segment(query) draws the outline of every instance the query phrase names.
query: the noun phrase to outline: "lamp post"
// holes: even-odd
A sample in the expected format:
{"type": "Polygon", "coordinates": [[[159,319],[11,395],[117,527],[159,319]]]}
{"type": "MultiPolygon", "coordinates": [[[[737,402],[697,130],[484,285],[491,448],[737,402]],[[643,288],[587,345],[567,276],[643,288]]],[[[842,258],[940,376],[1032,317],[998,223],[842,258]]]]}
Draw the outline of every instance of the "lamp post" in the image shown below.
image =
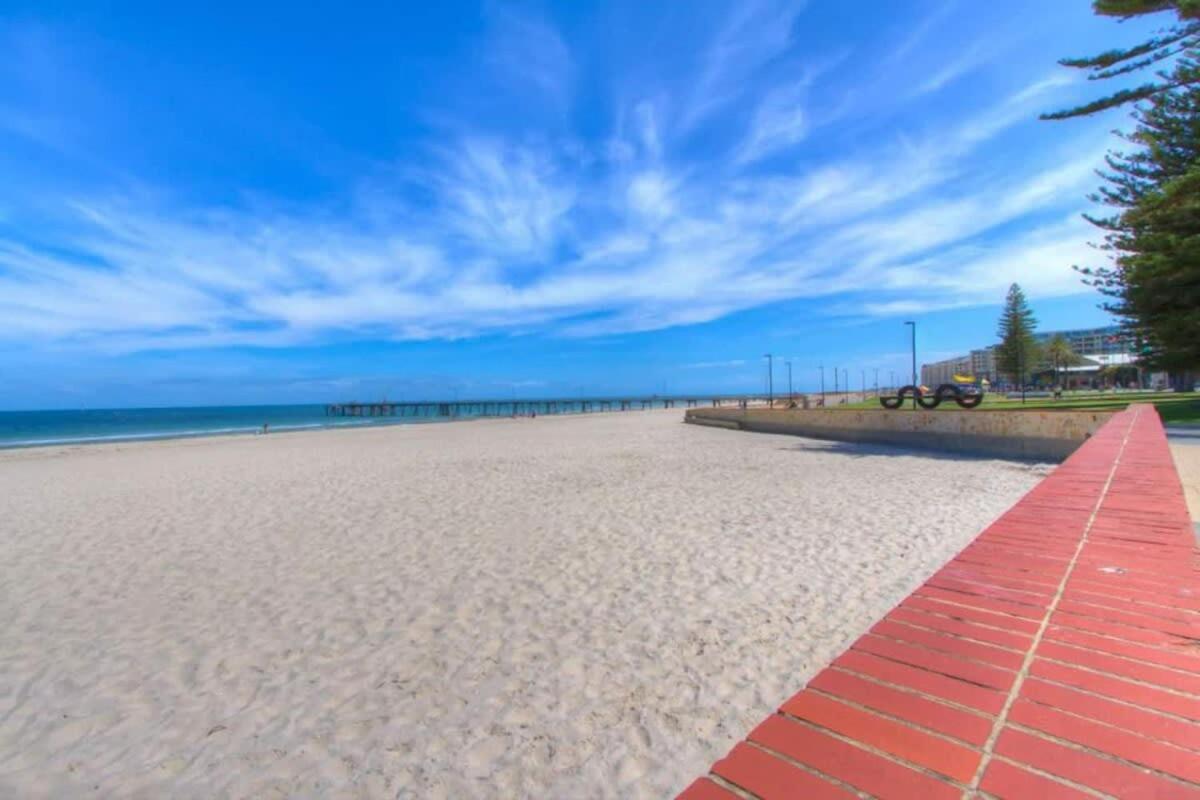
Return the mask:
{"type": "Polygon", "coordinates": [[[821,403],[823,409],[825,406],[825,387],[824,370],[823,365],[819,365],[820,375],[820,381],[821,403]]]}
{"type": "Polygon", "coordinates": [[[877,399],[880,393],[879,388],[879,369],[874,367],[874,388],[877,399]]]}
{"type": "Polygon", "coordinates": [[[839,378],[840,368],[835,367],[833,371],[834,375],[835,385],[834,393],[836,398],[839,392],[839,378]]]}
{"type": "Polygon", "coordinates": [[[913,399],[913,409],[916,410],[917,406],[917,389],[918,383],[917,379],[916,352],[916,325],[915,321],[905,321],[905,325],[911,326],[912,377],[912,385],[914,386],[913,399]]]}
{"type": "Polygon", "coordinates": [[[786,362],[788,378],[788,398],[789,406],[793,402],[794,398],[792,374],[792,364],[791,360],[787,360],[786,362]]]}
{"type": "Polygon", "coordinates": [[[769,407],[773,408],[773,354],[768,353],[764,356],[768,362],[768,385],[769,407]]]}

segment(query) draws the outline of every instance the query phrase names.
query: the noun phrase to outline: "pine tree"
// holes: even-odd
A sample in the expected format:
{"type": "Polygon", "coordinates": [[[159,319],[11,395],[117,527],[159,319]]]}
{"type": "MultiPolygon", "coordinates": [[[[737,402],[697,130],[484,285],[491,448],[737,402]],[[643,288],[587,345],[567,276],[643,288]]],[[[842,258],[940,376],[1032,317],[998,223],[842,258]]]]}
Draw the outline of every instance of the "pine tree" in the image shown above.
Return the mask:
{"type": "MultiPolygon", "coordinates": [[[[1091,70],[1088,80],[1104,80],[1143,71],[1156,65],[1167,65],[1179,57],[1193,53],[1200,44],[1200,0],[1094,0],[1093,9],[1096,14],[1124,19],[1164,12],[1175,12],[1177,22],[1159,35],[1131,48],[1110,50],[1092,57],[1062,59],[1059,63],[1068,67],[1091,70]]],[[[1135,88],[1121,90],[1075,108],[1042,115],[1042,119],[1062,119],[1093,114],[1111,108],[1155,97],[1180,87],[1196,85],[1200,78],[1195,72],[1175,65],[1174,69],[1157,71],[1154,79],[1135,88]]]]}
{"type": "Polygon", "coordinates": [[[1027,303],[1024,293],[1018,284],[1014,283],[1009,288],[1000,321],[998,333],[1001,341],[996,350],[997,369],[1015,383],[1024,384],[1025,375],[1036,366],[1040,358],[1039,347],[1034,335],[1037,322],[1027,303]]]}
{"type": "Polygon", "coordinates": [[[1156,81],[1047,118],[1062,119],[1141,100],[1133,112],[1134,132],[1120,135],[1132,149],[1107,155],[1107,169],[1099,173],[1106,183],[1090,199],[1113,210],[1110,216],[1084,215],[1104,233],[1100,249],[1112,257],[1112,266],[1079,268],[1086,283],[1108,298],[1102,307],[1122,317],[1133,338],[1140,343],[1139,362],[1148,367],[1180,371],[1200,366],[1200,0],[1096,0],[1094,7],[1098,14],[1126,17],[1173,10],[1178,23],[1157,38],[1127,51],[1114,51],[1089,59],[1064,60],[1065,65],[1092,69],[1091,79],[1101,79],[1135,72],[1157,64],[1171,66],[1158,72],[1156,81]]]}
{"type": "Polygon", "coordinates": [[[1121,293],[1118,309],[1138,322],[1143,346],[1140,360],[1148,366],[1175,371],[1188,370],[1200,365],[1200,160],[1187,173],[1166,183],[1160,190],[1149,195],[1120,217],[1123,230],[1117,240],[1119,247],[1116,262],[1121,272],[1121,293]]]}
{"type": "MultiPolygon", "coordinates": [[[[1176,370],[1189,369],[1200,363],[1200,191],[1200,84],[1156,96],[1134,114],[1136,129],[1122,138],[1137,149],[1121,153],[1110,153],[1106,160],[1108,169],[1100,173],[1106,184],[1091,199],[1116,211],[1111,216],[1084,215],[1104,233],[1101,249],[1112,257],[1114,266],[1078,268],[1086,282],[1108,298],[1102,307],[1122,317],[1142,346],[1140,360],[1148,367],[1176,370]]],[[[1200,62],[1188,58],[1183,66],[1200,74],[1200,62]]]]}

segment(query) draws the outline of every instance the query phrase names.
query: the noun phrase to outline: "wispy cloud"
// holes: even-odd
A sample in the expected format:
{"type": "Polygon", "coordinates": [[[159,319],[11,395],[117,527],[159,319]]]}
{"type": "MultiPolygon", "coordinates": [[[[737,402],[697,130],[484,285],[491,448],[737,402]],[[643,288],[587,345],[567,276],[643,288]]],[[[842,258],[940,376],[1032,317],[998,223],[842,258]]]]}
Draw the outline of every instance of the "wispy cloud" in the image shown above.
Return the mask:
{"type": "Polygon", "coordinates": [[[925,94],[938,91],[979,68],[987,61],[992,54],[987,48],[977,44],[969,48],[951,61],[942,65],[916,87],[916,94],[925,94]]]}
{"type": "Polygon", "coordinates": [[[488,67],[505,75],[514,88],[523,89],[555,104],[564,105],[569,101],[571,85],[574,79],[574,63],[569,49],[557,30],[542,18],[523,13],[507,6],[493,6],[490,10],[491,29],[486,57],[488,67]]]}
{"type": "Polygon", "coordinates": [[[504,256],[542,256],[555,245],[561,221],[574,203],[575,190],[571,183],[558,179],[555,163],[543,154],[530,149],[471,139],[448,151],[429,180],[437,186],[450,223],[478,249],[504,256]]]}
{"type": "Polygon", "coordinates": [[[890,53],[885,60],[890,63],[901,62],[917,49],[941,23],[945,21],[958,4],[948,0],[937,5],[934,11],[918,22],[915,26],[906,24],[907,33],[897,46],[890,53]]]}
{"type": "Polygon", "coordinates": [[[834,106],[810,103],[810,92],[820,79],[837,69],[851,54],[851,49],[845,48],[820,59],[813,59],[788,71],[796,73],[782,85],[769,89],[757,103],[746,136],[734,154],[735,163],[746,164],[767,156],[793,149],[806,138],[813,128],[834,123],[847,109],[846,103],[834,106]]]}
{"type": "Polygon", "coordinates": [[[736,157],[739,162],[751,162],[773,152],[793,146],[803,140],[809,128],[809,118],[801,103],[802,93],[795,90],[778,90],[770,93],[756,109],[747,138],[736,157]]]}
{"type": "Polygon", "coordinates": [[[794,21],[807,4],[804,0],[745,0],[735,4],[704,53],[699,76],[693,85],[680,121],[683,128],[689,128],[745,92],[748,82],[761,68],[786,51],[790,43],[794,21]]]}
{"type": "MultiPolygon", "coordinates": [[[[995,165],[977,155],[1037,112],[1063,81],[1046,75],[949,124],[887,129],[853,143],[841,143],[842,130],[829,130],[818,159],[803,154],[825,110],[810,95],[817,77],[841,62],[837,53],[746,87],[770,63],[790,54],[799,4],[737,3],[705,52],[701,70],[679,106],[650,92],[618,108],[600,136],[565,131],[515,135],[464,122],[445,126],[404,169],[380,166],[357,183],[354,201],[297,207],[268,203],[216,206],[157,196],[90,191],[59,202],[47,236],[29,235],[15,222],[0,228],[0,343],[35,338],[83,347],[128,350],[248,345],[283,346],[351,338],[410,339],[537,331],[569,336],[593,336],[697,323],[786,298],[836,298],[847,292],[872,292],[866,313],[887,314],[978,302],[1018,275],[1034,295],[1061,293],[1076,285],[1069,265],[1080,258],[1089,233],[1082,224],[1062,221],[1077,209],[1099,152],[1094,130],[1080,135],[1076,158],[1030,157],[995,165]],[[747,112],[717,137],[698,125],[722,107],[735,106],[747,112]]],[[[555,28],[541,19],[500,11],[488,60],[511,84],[552,102],[568,104],[577,60],[555,28]]]]}

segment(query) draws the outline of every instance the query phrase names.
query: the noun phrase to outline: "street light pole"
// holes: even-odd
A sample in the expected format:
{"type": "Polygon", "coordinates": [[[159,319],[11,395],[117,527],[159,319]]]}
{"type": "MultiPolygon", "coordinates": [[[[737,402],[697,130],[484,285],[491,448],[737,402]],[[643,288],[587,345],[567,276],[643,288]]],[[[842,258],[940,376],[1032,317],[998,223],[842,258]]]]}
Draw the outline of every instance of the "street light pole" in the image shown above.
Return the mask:
{"type": "Polygon", "coordinates": [[[773,354],[768,353],[764,356],[768,361],[768,385],[769,407],[773,408],[773,354]]]}
{"type": "Polygon", "coordinates": [[[919,385],[917,380],[916,337],[916,325],[915,321],[905,321],[905,325],[911,326],[912,336],[911,335],[912,369],[912,385],[914,386],[913,399],[913,409],[916,410],[917,406],[917,391],[916,387],[919,385]]]}
{"type": "Polygon", "coordinates": [[[880,393],[879,390],[879,369],[874,367],[874,386],[876,397],[878,398],[880,393]]]}
{"type": "Polygon", "coordinates": [[[787,360],[786,362],[788,378],[788,385],[789,405],[793,402],[794,398],[792,375],[792,364],[791,360],[787,360]]]}
{"type": "Polygon", "coordinates": [[[825,387],[824,370],[823,365],[819,365],[820,375],[820,381],[821,403],[823,409],[825,406],[825,387]]]}
{"type": "Polygon", "coordinates": [[[836,367],[833,369],[834,374],[835,384],[835,388],[834,392],[836,397],[839,393],[839,377],[840,369],[836,367]]]}

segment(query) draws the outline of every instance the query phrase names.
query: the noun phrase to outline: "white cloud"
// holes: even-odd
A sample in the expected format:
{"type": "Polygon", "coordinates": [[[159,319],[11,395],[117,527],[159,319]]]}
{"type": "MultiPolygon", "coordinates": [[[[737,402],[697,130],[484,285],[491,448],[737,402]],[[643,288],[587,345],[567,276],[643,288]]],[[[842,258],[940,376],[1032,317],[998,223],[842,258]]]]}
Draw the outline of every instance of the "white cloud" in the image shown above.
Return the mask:
{"type": "Polygon", "coordinates": [[[656,112],[653,105],[647,101],[642,101],[635,108],[641,143],[645,152],[651,160],[656,161],[660,159],[662,150],[658,128],[656,112]]]}
{"type": "Polygon", "coordinates": [[[541,255],[556,244],[561,221],[574,203],[575,189],[555,175],[555,165],[546,157],[533,151],[480,140],[470,140],[446,156],[434,180],[440,184],[441,197],[449,211],[449,221],[474,244],[484,250],[504,255],[541,255]]]}
{"type": "Polygon", "coordinates": [[[953,60],[940,66],[938,70],[929,76],[916,87],[915,94],[925,94],[935,92],[980,68],[993,53],[977,45],[967,49],[953,60]]]}
{"type": "MultiPolygon", "coordinates": [[[[1019,183],[1001,180],[963,196],[951,196],[925,203],[910,211],[879,216],[843,228],[836,236],[837,245],[852,254],[862,253],[857,262],[867,267],[896,261],[927,250],[962,240],[1055,204],[1068,197],[1081,197],[1092,183],[1094,166],[1100,161],[1104,151],[1095,151],[1062,165],[1031,176],[1019,183]]],[[[892,275],[893,283],[904,274],[896,270],[892,275]]]]}
{"type": "MultiPolygon", "coordinates": [[[[53,248],[0,232],[0,343],[29,337],[110,349],[284,345],[360,336],[407,339],[535,331],[580,336],[649,330],[704,321],[777,300],[867,291],[876,295],[865,311],[882,314],[990,300],[1016,276],[1036,296],[1078,289],[1070,269],[1090,232],[1062,218],[1078,209],[1099,155],[1094,132],[1080,138],[1080,156],[1053,164],[1045,155],[995,165],[974,156],[1033,113],[1063,81],[1045,77],[952,124],[912,134],[893,129],[863,140],[861,147],[763,174],[761,159],[806,148],[810,131],[806,95],[819,68],[755,89],[744,136],[690,150],[679,146],[678,131],[744,92],[747,78],[788,48],[796,6],[741,4],[717,37],[687,104],[673,119],[662,101],[638,100],[591,146],[571,136],[444,135],[420,168],[403,173],[420,190],[416,201],[376,175],[351,207],[284,210],[177,208],[156,199],[95,196],[62,206],[53,248]]],[[[525,17],[502,17],[495,59],[517,83],[562,98],[571,55],[551,27],[525,17]],[[538,51],[521,63],[518,43],[538,51]]]]}
{"type": "Polygon", "coordinates": [[[557,30],[541,18],[520,13],[506,6],[493,6],[490,14],[492,25],[486,56],[490,68],[506,75],[512,84],[534,92],[558,105],[565,105],[568,101],[575,68],[570,51],[557,30]]]}
{"type": "Polygon", "coordinates": [[[768,94],[755,112],[748,135],[736,156],[739,162],[751,162],[777,151],[791,147],[803,140],[809,128],[808,116],[801,103],[802,92],[793,89],[774,91],[768,94]]]}
{"type": "Polygon", "coordinates": [[[907,34],[898,46],[891,51],[887,58],[888,63],[902,61],[923,42],[936,27],[949,16],[950,12],[955,9],[956,3],[948,1],[937,4],[934,11],[914,26],[910,25],[906,26],[907,34]]]}
{"type": "Polygon", "coordinates": [[[1020,283],[1029,295],[1049,297],[1080,293],[1082,286],[1071,266],[1088,264],[1096,258],[1096,251],[1087,243],[1096,236],[1093,228],[1079,217],[1073,216],[1037,227],[1025,233],[996,242],[964,243],[931,256],[891,268],[884,293],[900,294],[898,298],[867,302],[862,310],[871,315],[908,314],[996,302],[1012,282],[1020,283]]]}
{"type": "Polygon", "coordinates": [[[637,175],[630,181],[628,191],[628,203],[632,210],[650,219],[663,220],[673,212],[672,188],[667,178],[661,172],[649,171],[637,175]]]}
{"type": "Polygon", "coordinates": [[[771,0],[742,0],[732,6],[733,10],[723,23],[704,55],[699,76],[692,86],[680,122],[684,129],[690,128],[744,92],[751,77],[761,68],[786,50],[790,42],[793,22],[808,3],[771,0]]]}

